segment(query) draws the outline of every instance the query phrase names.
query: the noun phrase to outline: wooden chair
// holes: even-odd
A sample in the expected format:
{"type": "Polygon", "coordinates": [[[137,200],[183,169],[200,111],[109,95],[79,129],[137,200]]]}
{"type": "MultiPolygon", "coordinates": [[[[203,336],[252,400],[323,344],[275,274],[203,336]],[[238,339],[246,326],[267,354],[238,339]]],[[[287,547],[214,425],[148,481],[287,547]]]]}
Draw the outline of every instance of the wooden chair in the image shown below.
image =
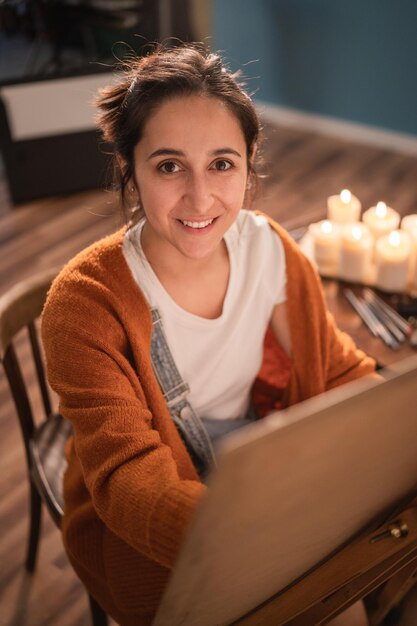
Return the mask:
{"type": "MultiPolygon", "coordinates": [[[[26,456],[30,494],[30,525],[26,561],[26,569],[31,573],[35,569],[40,530],[42,501],[45,504],[55,523],[59,528],[63,512],[62,480],[66,465],[64,450],[65,444],[71,433],[71,424],[62,416],[52,411],[49,393],[46,381],[36,326],[36,319],[40,316],[49,287],[58,270],[56,268],[39,274],[14,286],[0,298],[0,357],[10,388],[19,420],[26,456]],[[14,344],[17,335],[25,327],[27,331],[43,406],[43,417],[34,419],[34,412],[30,399],[14,344]]],[[[108,622],[107,615],[90,594],[89,597],[93,626],[107,626],[108,622]]]]}

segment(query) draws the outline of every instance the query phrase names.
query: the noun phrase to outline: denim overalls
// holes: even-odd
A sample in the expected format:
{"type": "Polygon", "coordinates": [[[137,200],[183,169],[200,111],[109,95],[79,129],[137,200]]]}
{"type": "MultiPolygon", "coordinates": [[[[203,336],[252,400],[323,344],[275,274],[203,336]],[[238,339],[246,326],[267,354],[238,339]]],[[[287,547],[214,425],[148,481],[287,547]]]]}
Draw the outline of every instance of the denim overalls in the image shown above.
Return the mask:
{"type": "Polygon", "coordinates": [[[151,311],[153,323],[151,345],[151,355],[154,371],[167,404],[171,416],[185,444],[200,477],[204,480],[210,468],[215,467],[216,463],[214,446],[215,442],[228,433],[252,422],[256,417],[252,411],[247,417],[239,419],[219,419],[199,418],[188,401],[189,386],[182,379],[169,348],[164,332],[161,318],[157,309],[153,307],[151,311]]]}

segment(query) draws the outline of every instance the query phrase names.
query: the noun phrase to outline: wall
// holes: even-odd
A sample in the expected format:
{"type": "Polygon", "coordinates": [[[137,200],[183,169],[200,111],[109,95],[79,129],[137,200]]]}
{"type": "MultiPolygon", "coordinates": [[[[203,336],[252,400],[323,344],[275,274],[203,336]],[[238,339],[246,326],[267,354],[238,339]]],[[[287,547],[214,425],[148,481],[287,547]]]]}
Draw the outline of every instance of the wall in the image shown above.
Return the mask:
{"type": "Polygon", "coordinates": [[[257,89],[256,98],[264,102],[410,134],[417,136],[417,1],[411,0],[213,0],[214,47],[222,50],[233,68],[241,68],[249,78],[250,89],[257,89]]]}
{"type": "Polygon", "coordinates": [[[207,41],[211,38],[213,30],[212,17],[212,0],[192,0],[189,5],[189,9],[191,14],[191,19],[193,26],[193,31],[195,34],[195,39],[198,41],[207,41]]]}

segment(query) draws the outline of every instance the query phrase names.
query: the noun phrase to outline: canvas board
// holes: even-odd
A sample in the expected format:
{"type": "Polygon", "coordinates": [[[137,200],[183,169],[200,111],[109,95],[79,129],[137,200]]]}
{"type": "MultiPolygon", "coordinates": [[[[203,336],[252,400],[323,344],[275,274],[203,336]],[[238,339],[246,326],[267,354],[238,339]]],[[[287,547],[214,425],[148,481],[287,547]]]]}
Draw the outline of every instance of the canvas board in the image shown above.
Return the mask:
{"type": "Polygon", "coordinates": [[[230,624],[273,596],[342,545],[384,511],[415,491],[417,483],[417,357],[412,357],[392,368],[388,380],[382,382],[359,380],[270,416],[228,436],[220,449],[218,466],[211,476],[207,493],[197,511],[154,622],[154,626],[221,626],[230,624]]]}

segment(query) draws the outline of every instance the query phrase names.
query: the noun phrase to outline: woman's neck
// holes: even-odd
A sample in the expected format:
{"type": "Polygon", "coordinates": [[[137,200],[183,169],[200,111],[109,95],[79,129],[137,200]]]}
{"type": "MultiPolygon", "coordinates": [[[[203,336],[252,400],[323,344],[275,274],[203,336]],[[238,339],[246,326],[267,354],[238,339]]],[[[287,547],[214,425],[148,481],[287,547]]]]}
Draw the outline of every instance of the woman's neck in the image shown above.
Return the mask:
{"type": "Polygon", "coordinates": [[[173,254],[168,257],[157,253],[156,247],[146,246],[146,238],[142,238],[142,248],[148,261],[160,282],[171,297],[181,308],[195,315],[210,319],[215,319],[221,315],[229,282],[230,268],[229,256],[224,239],[211,256],[200,259],[189,258],[179,254],[173,254]]]}

